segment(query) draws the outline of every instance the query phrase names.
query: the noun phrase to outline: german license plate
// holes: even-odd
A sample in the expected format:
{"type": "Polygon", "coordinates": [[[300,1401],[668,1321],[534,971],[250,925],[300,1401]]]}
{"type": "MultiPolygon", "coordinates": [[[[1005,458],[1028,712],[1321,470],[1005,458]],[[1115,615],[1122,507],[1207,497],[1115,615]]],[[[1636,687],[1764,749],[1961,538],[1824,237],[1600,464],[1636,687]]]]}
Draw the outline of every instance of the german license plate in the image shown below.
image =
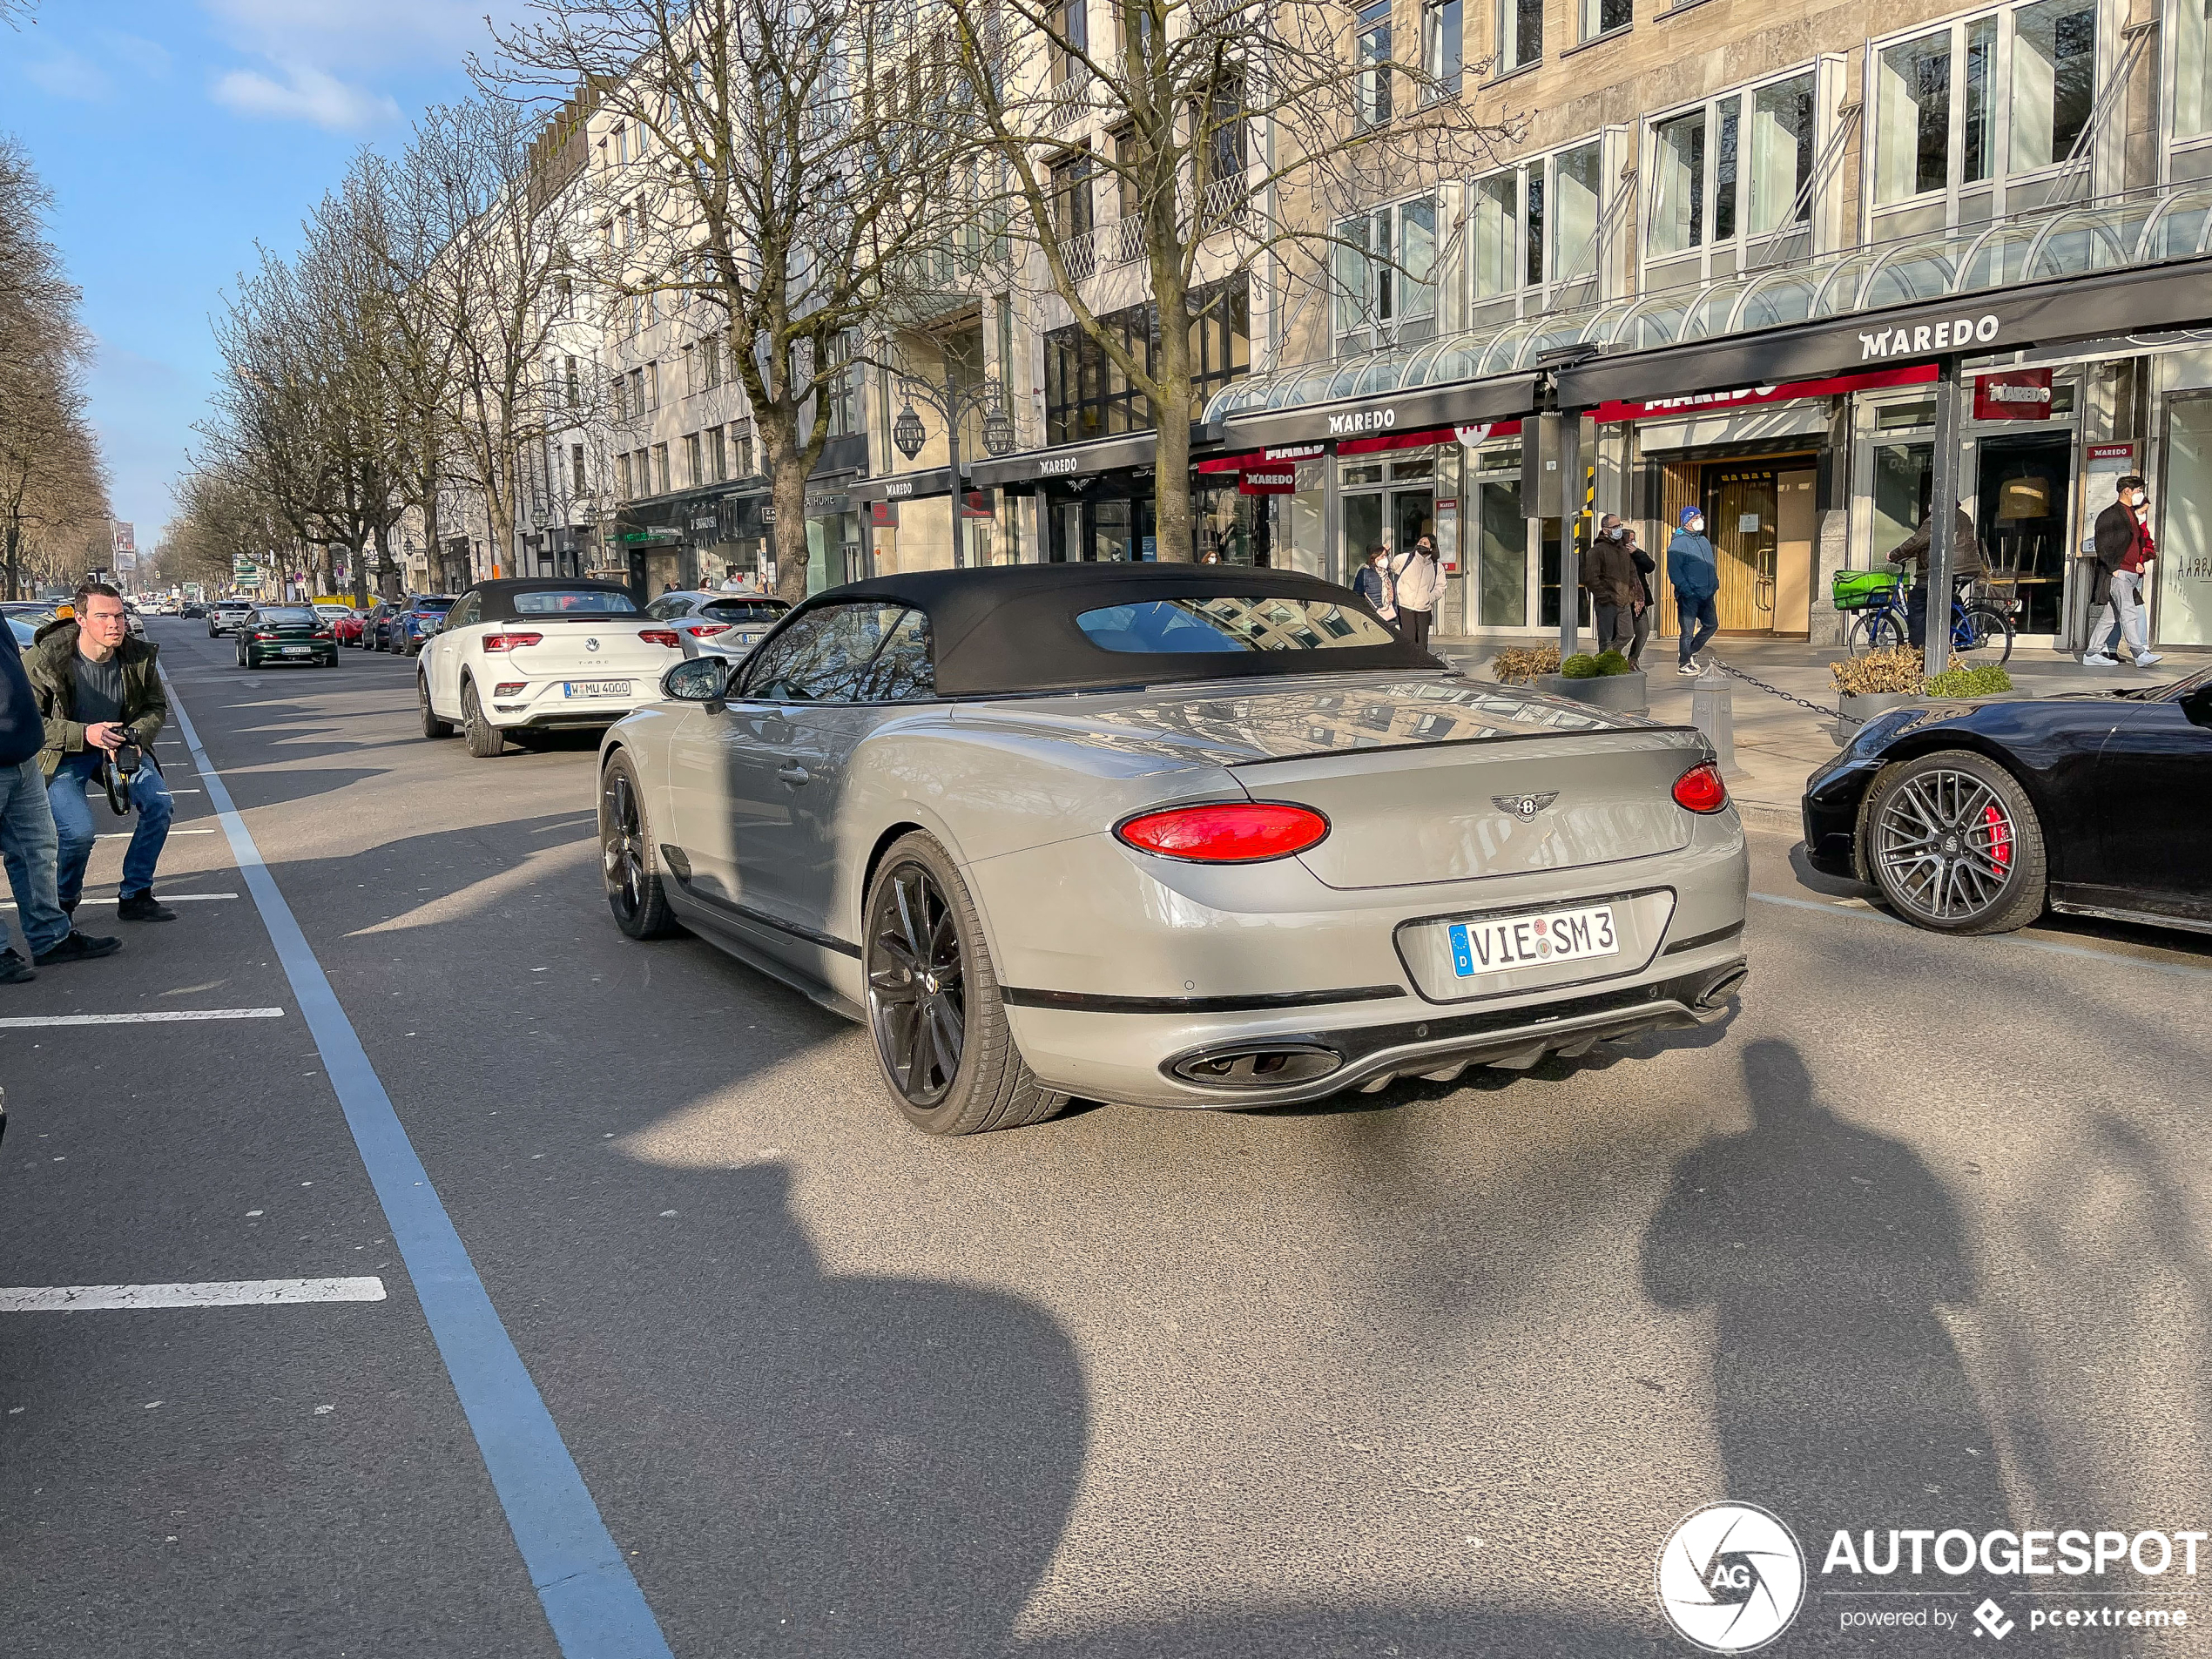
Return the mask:
{"type": "Polygon", "coordinates": [[[1448,934],[1454,973],[1460,979],[1565,961],[1617,955],[1621,947],[1611,906],[1601,906],[1547,913],[1526,914],[1503,919],[1450,924],[1448,934]]]}
{"type": "Polygon", "coordinates": [[[574,698],[597,698],[630,696],[632,684],[628,680],[598,680],[595,681],[571,681],[563,683],[564,697],[574,698]]]}
{"type": "Polygon", "coordinates": [[[288,645],[281,648],[286,654],[293,655],[304,655],[311,653],[313,648],[308,646],[288,645]]]}

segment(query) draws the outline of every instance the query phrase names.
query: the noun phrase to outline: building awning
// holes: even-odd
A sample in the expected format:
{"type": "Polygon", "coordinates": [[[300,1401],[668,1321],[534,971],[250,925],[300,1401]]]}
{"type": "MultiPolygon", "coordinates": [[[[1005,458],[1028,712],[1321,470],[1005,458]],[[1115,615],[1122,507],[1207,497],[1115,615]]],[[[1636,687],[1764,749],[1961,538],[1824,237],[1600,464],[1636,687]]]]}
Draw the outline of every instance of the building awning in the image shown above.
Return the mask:
{"type": "Polygon", "coordinates": [[[1155,463],[1156,434],[1148,430],[1086,443],[1060,446],[1002,456],[978,459],[966,468],[970,483],[976,487],[1010,487],[1018,490],[1057,479],[1087,475],[1134,467],[1148,467],[1155,463]]]}
{"type": "Polygon", "coordinates": [[[952,488],[949,469],[942,467],[903,473],[894,473],[853,480],[844,487],[844,494],[854,502],[913,500],[948,496],[952,488]]]}

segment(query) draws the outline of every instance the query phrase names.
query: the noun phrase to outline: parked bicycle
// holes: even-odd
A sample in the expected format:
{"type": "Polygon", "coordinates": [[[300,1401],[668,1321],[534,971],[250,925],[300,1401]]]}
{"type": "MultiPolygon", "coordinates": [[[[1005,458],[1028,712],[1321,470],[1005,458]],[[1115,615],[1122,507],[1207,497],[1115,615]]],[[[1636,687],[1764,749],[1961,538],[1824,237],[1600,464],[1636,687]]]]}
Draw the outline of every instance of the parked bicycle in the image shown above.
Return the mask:
{"type": "MultiPolygon", "coordinates": [[[[1905,598],[1910,584],[1907,570],[1894,563],[1876,570],[1837,571],[1831,590],[1838,610],[1856,613],[1847,635],[1847,649],[1852,656],[1906,645],[1911,638],[1905,598]]],[[[1954,654],[1990,651],[2000,665],[2009,660],[2016,631],[2004,607],[1985,597],[1963,600],[1954,595],[1952,605],[1952,648],[1954,654]]]]}

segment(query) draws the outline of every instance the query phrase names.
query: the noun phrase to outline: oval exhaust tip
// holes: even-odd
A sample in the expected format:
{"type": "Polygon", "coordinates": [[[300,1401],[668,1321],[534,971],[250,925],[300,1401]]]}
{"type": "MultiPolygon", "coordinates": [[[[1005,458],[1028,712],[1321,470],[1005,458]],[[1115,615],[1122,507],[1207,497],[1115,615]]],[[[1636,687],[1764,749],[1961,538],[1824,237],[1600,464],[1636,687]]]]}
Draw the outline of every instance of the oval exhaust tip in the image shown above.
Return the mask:
{"type": "Polygon", "coordinates": [[[1342,1057],[1333,1050],[1317,1044],[1280,1043],[1247,1045],[1202,1052],[1175,1062],[1174,1074],[1188,1082],[1211,1087],[1262,1088],[1286,1086],[1327,1076],[1342,1065],[1342,1057]]]}

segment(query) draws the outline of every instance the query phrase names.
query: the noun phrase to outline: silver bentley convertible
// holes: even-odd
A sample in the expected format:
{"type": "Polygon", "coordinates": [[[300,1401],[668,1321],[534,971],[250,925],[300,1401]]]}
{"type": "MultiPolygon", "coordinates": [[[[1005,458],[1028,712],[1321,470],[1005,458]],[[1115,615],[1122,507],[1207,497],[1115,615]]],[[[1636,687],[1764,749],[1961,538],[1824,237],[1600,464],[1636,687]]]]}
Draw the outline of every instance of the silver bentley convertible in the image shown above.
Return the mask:
{"type": "Polygon", "coordinates": [[[745,661],[697,657],[667,671],[664,698],[612,726],[601,750],[599,813],[606,891],[618,926],[639,940],[687,928],[868,1028],[891,1096],[921,1130],[951,1135],[1041,1122],[1074,1096],[1169,1107],[1246,1108],[1310,1100],[1408,1076],[1447,1080],[1472,1063],[1516,1068],[1649,1029],[1717,1020],[1745,977],[1746,846],[1710,751],[1699,733],[1460,676],[1398,636],[1349,591],[1293,572],[1219,567],[1063,564],[884,577],[823,592],[792,611],[745,661]]]}

